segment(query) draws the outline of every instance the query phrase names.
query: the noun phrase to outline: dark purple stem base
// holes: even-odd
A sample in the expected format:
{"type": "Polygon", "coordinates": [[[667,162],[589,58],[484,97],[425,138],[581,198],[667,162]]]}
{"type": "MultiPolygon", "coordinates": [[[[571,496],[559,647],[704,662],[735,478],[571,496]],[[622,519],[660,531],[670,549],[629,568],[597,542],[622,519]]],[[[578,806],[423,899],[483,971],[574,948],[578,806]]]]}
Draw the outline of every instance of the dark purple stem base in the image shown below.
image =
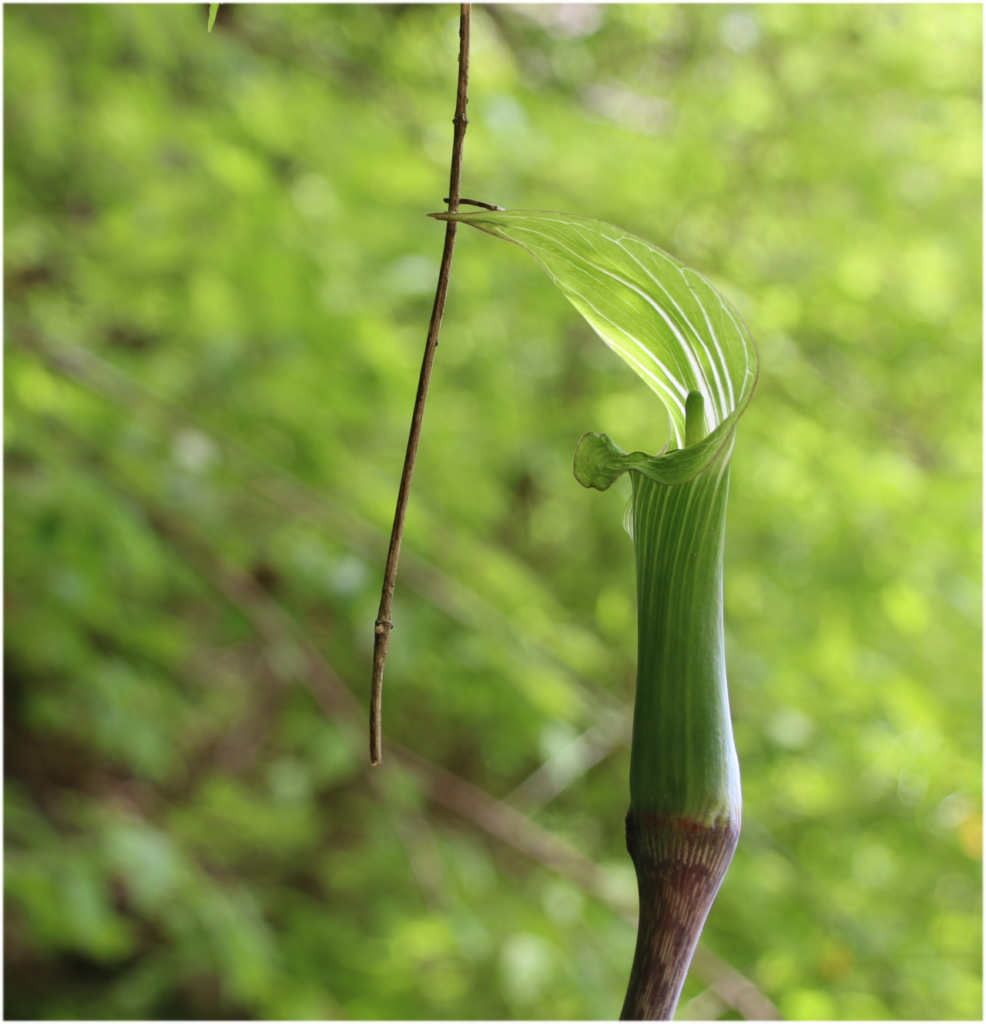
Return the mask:
{"type": "Polygon", "coordinates": [[[627,846],[636,870],[640,900],[640,911],[636,949],[626,998],[621,1015],[622,1020],[672,1020],[696,945],[708,914],[735,851],[739,836],[738,825],[710,826],[678,817],[634,816],[631,812],[626,819],[627,846]]]}

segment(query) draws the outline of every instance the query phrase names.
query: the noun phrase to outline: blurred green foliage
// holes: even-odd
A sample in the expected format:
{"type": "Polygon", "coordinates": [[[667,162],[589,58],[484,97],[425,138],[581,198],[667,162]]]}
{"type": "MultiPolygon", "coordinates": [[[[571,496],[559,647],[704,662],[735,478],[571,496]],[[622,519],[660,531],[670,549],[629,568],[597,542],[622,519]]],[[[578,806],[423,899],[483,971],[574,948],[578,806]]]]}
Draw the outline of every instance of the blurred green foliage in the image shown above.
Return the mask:
{"type": "MultiPolygon", "coordinates": [[[[436,802],[393,752],[371,773],[361,714],[320,709],[293,621],[365,706],[378,589],[444,228],[423,215],[445,207],[455,82],[456,7],[223,5],[210,36],[203,5],[5,5],[6,1016],[41,1018],[610,1018],[619,1010],[633,949],[633,920],[436,802]]],[[[760,346],[763,372],[734,454],[725,586],[732,706],[745,790],[744,837],[702,939],[795,1019],[981,1019],[980,371],[982,10],[975,5],[511,6],[476,8],[463,194],[511,208],[554,209],[608,220],[652,240],[708,275],[739,306],[760,346]]],[[[633,885],[623,839],[629,750],[577,737],[625,736],[636,661],[632,550],[621,524],[627,490],[590,494],[571,479],[571,451],[584,430],[604,430],[630,451],[664,441],[664,413],[520,251],[461,230],[407,528],[384,703],[389,736],[497,798],[507,798],[602,865],[615,893],[633,885]]],[[[689,979],[679,1016],[710,1004],[698,976],[689,979]]]]}

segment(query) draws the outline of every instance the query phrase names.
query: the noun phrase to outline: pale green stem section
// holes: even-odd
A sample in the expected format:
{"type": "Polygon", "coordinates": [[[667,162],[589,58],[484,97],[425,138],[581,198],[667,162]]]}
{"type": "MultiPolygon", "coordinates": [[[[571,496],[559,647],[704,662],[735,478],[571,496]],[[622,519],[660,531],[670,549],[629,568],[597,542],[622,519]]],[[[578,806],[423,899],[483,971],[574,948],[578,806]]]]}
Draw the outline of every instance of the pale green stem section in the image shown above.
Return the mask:
{"type": "Polygon", "coordinates": [[[725,668],[722,593],[722,570],[731,442],[711,466],[693,480],[677,486],[663,485],[632,471],[634,540],[638,595],[638,672],[630,772],[631,812],[636,818],[648,815],[683,817],[709,825],[739,824],[741,809],[739,768],[732,735],[725,668]]]}

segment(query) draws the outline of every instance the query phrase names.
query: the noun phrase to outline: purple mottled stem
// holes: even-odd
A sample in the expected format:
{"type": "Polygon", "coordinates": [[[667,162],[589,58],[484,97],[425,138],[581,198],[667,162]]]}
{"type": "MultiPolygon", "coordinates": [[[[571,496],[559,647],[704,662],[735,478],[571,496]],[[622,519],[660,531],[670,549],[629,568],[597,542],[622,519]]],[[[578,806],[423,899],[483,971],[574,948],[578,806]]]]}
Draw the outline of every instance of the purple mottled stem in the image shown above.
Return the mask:
{"type": "Polygon", "coordinates": [[[715,827],[683,818],[628,814],[626,818],[627,845],[636,870],[640,900],[640,911],[636,949],[626,998],[621,1015],[622,1020],[672,1020],[699,936],[738,843],[739,826],[719,823],[715,827]]]}

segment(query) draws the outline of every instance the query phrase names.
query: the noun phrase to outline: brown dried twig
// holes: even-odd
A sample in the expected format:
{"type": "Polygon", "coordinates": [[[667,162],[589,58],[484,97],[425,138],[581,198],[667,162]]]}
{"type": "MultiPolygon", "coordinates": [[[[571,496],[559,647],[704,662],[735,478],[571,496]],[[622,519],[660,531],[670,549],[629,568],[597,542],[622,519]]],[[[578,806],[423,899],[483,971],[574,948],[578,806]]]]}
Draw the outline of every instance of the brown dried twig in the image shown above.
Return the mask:
{"type": "MultiPolygon", "coordinates": [[[[394,592],[404,524],[430,380],[444,309],[456,236],[455,222],[446,222],[446,234],[437,287],[415,401],[384,577],[380,606],[375,624],[370,719],[370,759],[372,765],[379,765],[382,757],[382,688],[384,667],[393,624],[391,618],[394,592]]],[[[458,82],[448,203],[450,212],[457,212],[460,199],[460,185],[463,144],[468,120],[466,115],[470,40],[470,4],[462,3],[460,17],[460,41],[458,82]]]]}

